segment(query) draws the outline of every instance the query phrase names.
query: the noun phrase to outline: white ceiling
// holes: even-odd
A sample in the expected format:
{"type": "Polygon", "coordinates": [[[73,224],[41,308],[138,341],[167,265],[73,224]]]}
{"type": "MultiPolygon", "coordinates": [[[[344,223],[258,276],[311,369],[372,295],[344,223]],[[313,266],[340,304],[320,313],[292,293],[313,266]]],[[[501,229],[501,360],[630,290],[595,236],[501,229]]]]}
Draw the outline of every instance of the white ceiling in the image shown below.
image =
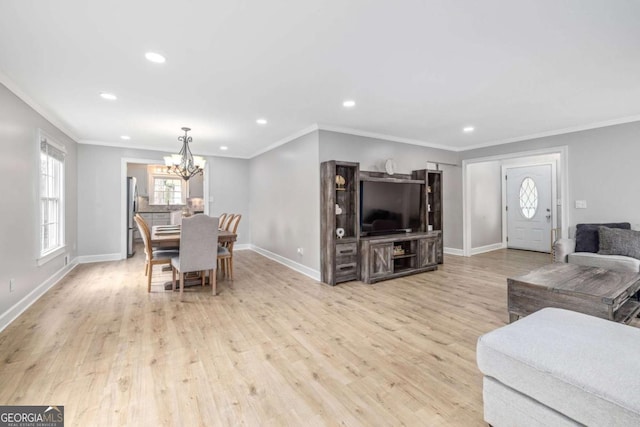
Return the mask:
{"type": "Polygon", "coordinates": [[[80,142],[177,151],[181,126],[192,127],[193,153],[250,157],[313,126],[391,137],[398,140],[460,150],[640,119],[640,0],[438,0],[331,0],[327,1],[261,0],[228,1],[110,0],[1,0],[0,9],[0,80],[35,105],[80,142]],[[144,59],[146,51],[161,52],[168,60],[161,66],[144,59]],[[99,92],[114,92],[119,98],[115,103],[99,98],[99,92]],[[358,103],[352,110],[341,107],[344,99],[353,99],[358,103]],[[254,123],[261,116],[270,121],[265,127],[254,123]],[[476,126],[473,134],[462,133],[463,126],[476,126]],[[132,136],[129,142],[119,139],[124,134],[132,136]],[[221,144],[230,147],[226,153],[219,150],[221,144]]]}

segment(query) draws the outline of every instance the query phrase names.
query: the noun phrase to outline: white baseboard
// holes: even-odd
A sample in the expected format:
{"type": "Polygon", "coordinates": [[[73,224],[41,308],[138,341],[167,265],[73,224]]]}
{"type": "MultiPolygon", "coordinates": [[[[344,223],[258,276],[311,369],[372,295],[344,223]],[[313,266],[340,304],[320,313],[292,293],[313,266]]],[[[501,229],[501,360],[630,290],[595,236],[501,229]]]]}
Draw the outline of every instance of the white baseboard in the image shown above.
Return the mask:
{"type": "Polygon", "coordinates": [[[460,256],[464,256],[464,253],[462,249],[444,247],[443,249],[443,253],[446,254],[460,256]]]}
{"type": "Polygon", "coordinates": [[[254,245],[250,244],[248,248],[264,256],[288,267],[317,281],[320,281],[320,272],[284,257],[254,245]]]}
{"type": "Polygon", "coordinates": [[[503,243],[495,243],[497,244],[493,244],[475,248],[472,248],[470,252],[472,254],[470,255],[475,255],[500,249],[502,249],[506,247],[503,243]]]}
{"type": "Polygon", "coordinates": [[[233,250],[235,251],[238,250],[250,250],[252,249],[251,244],[234,244],[233,250]]]}
{"type": "Polygon", "coordinates": [[[8,310],[0,315],[0,332],[2,331],[26,310],[51,288],[67,275],[70,271],[78,265],[77,258],[76,258],[51,276],[40,285],[34,289],[28,294],[8,310]]]}
{"type": "Polygon", "coordinates": [[[89,255],[83,256],[78,256],[76,259],[79,264],[91,263],[98,262],[117,261],[122,259],[121,253],[114,253],[112,254],[89,255]]]}

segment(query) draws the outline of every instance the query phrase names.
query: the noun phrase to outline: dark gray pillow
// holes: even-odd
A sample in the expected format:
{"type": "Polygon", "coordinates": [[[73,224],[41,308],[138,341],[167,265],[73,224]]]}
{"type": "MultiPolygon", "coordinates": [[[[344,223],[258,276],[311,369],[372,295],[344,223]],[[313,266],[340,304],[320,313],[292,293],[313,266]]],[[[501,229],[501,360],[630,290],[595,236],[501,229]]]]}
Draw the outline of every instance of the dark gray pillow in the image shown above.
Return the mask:
{"type": "Polygon", "coordinates": [[[640,259],[640,231],[603,227],[599,227],[599,233],[600,249],[597,253],[605,255],[622,255],[640,259]]]}
{"type": "Polygon", "coordinates": [[[575,234],[576,245],[575,252],[585,252],[598,253],[599,249],[599,233],[598,231],[600,226],[611,228],[624,229],[631,229],[630,223],[604,223],[600,224],[594,223],[592,224],[578,224],[576,227],[576,236],[575,234]]]}

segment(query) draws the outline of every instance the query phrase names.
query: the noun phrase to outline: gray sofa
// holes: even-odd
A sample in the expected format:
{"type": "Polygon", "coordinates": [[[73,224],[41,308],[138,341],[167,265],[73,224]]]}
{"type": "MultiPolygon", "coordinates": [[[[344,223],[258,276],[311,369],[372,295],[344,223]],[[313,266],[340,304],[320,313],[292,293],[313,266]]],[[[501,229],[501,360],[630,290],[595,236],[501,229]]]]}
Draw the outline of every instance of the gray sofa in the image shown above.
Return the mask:
{"type": "Polygon", "coordinates": [[[483,376],[484,420],[494,427],[509,426],[633,426],[640,426],[640,393],[636,392],[640,379],[640,329],[575,312],[553,308],[545,308],[513,323],[481,336],[477,344],[477,364],[483,376]]]}
{"type": "Polygon", "coordinates": [[[633,249],[636,239],[640,245],[640,232],[630,230],[630,223],[609,223],[605,224],[577,224],[575,238],[565,238],[557,240],[553,247],[554,262],[566,262],[579,265],[603,268],[611,270],[640,272],[640,260],[637,253],[633,249]],[[607,235],[612,237],[607,240],[606,248],[601,248],[600,241],[600,227],[607,227],[607,235]],[[637,257],[628,256],[629,253],[637,257]]]}

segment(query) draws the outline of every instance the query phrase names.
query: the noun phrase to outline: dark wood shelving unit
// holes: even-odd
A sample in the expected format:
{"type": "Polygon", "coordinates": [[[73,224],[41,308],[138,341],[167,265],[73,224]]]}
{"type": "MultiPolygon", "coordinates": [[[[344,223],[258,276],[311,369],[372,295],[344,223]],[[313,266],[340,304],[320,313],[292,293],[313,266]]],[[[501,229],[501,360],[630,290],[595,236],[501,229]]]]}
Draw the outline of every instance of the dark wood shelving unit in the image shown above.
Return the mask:
{"type": "Polygon", "coordinates": [[[350,162],[329,161],[321,163],[321,276],[323,282],[332,285],[342,282],[359,279],[359,253],[358,249],[359,233],[359,164],[350,162]]]}
{"type": "Polygon", "coordinates": [[[322,281],[331,285],[351,280],[361,280],[368,283],[437,269],[438,264],[443,264],[443,255],[442,220],[443,216],[442,185],[442,172],[426,169],[414,171],[410,174],[398,174],[390,175],[380,172],[359,171],[359,163],[335,161],[329,161],[321,163],[321,269],[322,281]],[[421,185],[420,200],[420,230],[415,232],[377,236],[360,237],[360,181],[373,181],[395,183],[412,183],[421,185]],[[336,213],[336,203],[341,212],[336,213]],[[342,239],[337,233],[341,229],[342,239]]]}

